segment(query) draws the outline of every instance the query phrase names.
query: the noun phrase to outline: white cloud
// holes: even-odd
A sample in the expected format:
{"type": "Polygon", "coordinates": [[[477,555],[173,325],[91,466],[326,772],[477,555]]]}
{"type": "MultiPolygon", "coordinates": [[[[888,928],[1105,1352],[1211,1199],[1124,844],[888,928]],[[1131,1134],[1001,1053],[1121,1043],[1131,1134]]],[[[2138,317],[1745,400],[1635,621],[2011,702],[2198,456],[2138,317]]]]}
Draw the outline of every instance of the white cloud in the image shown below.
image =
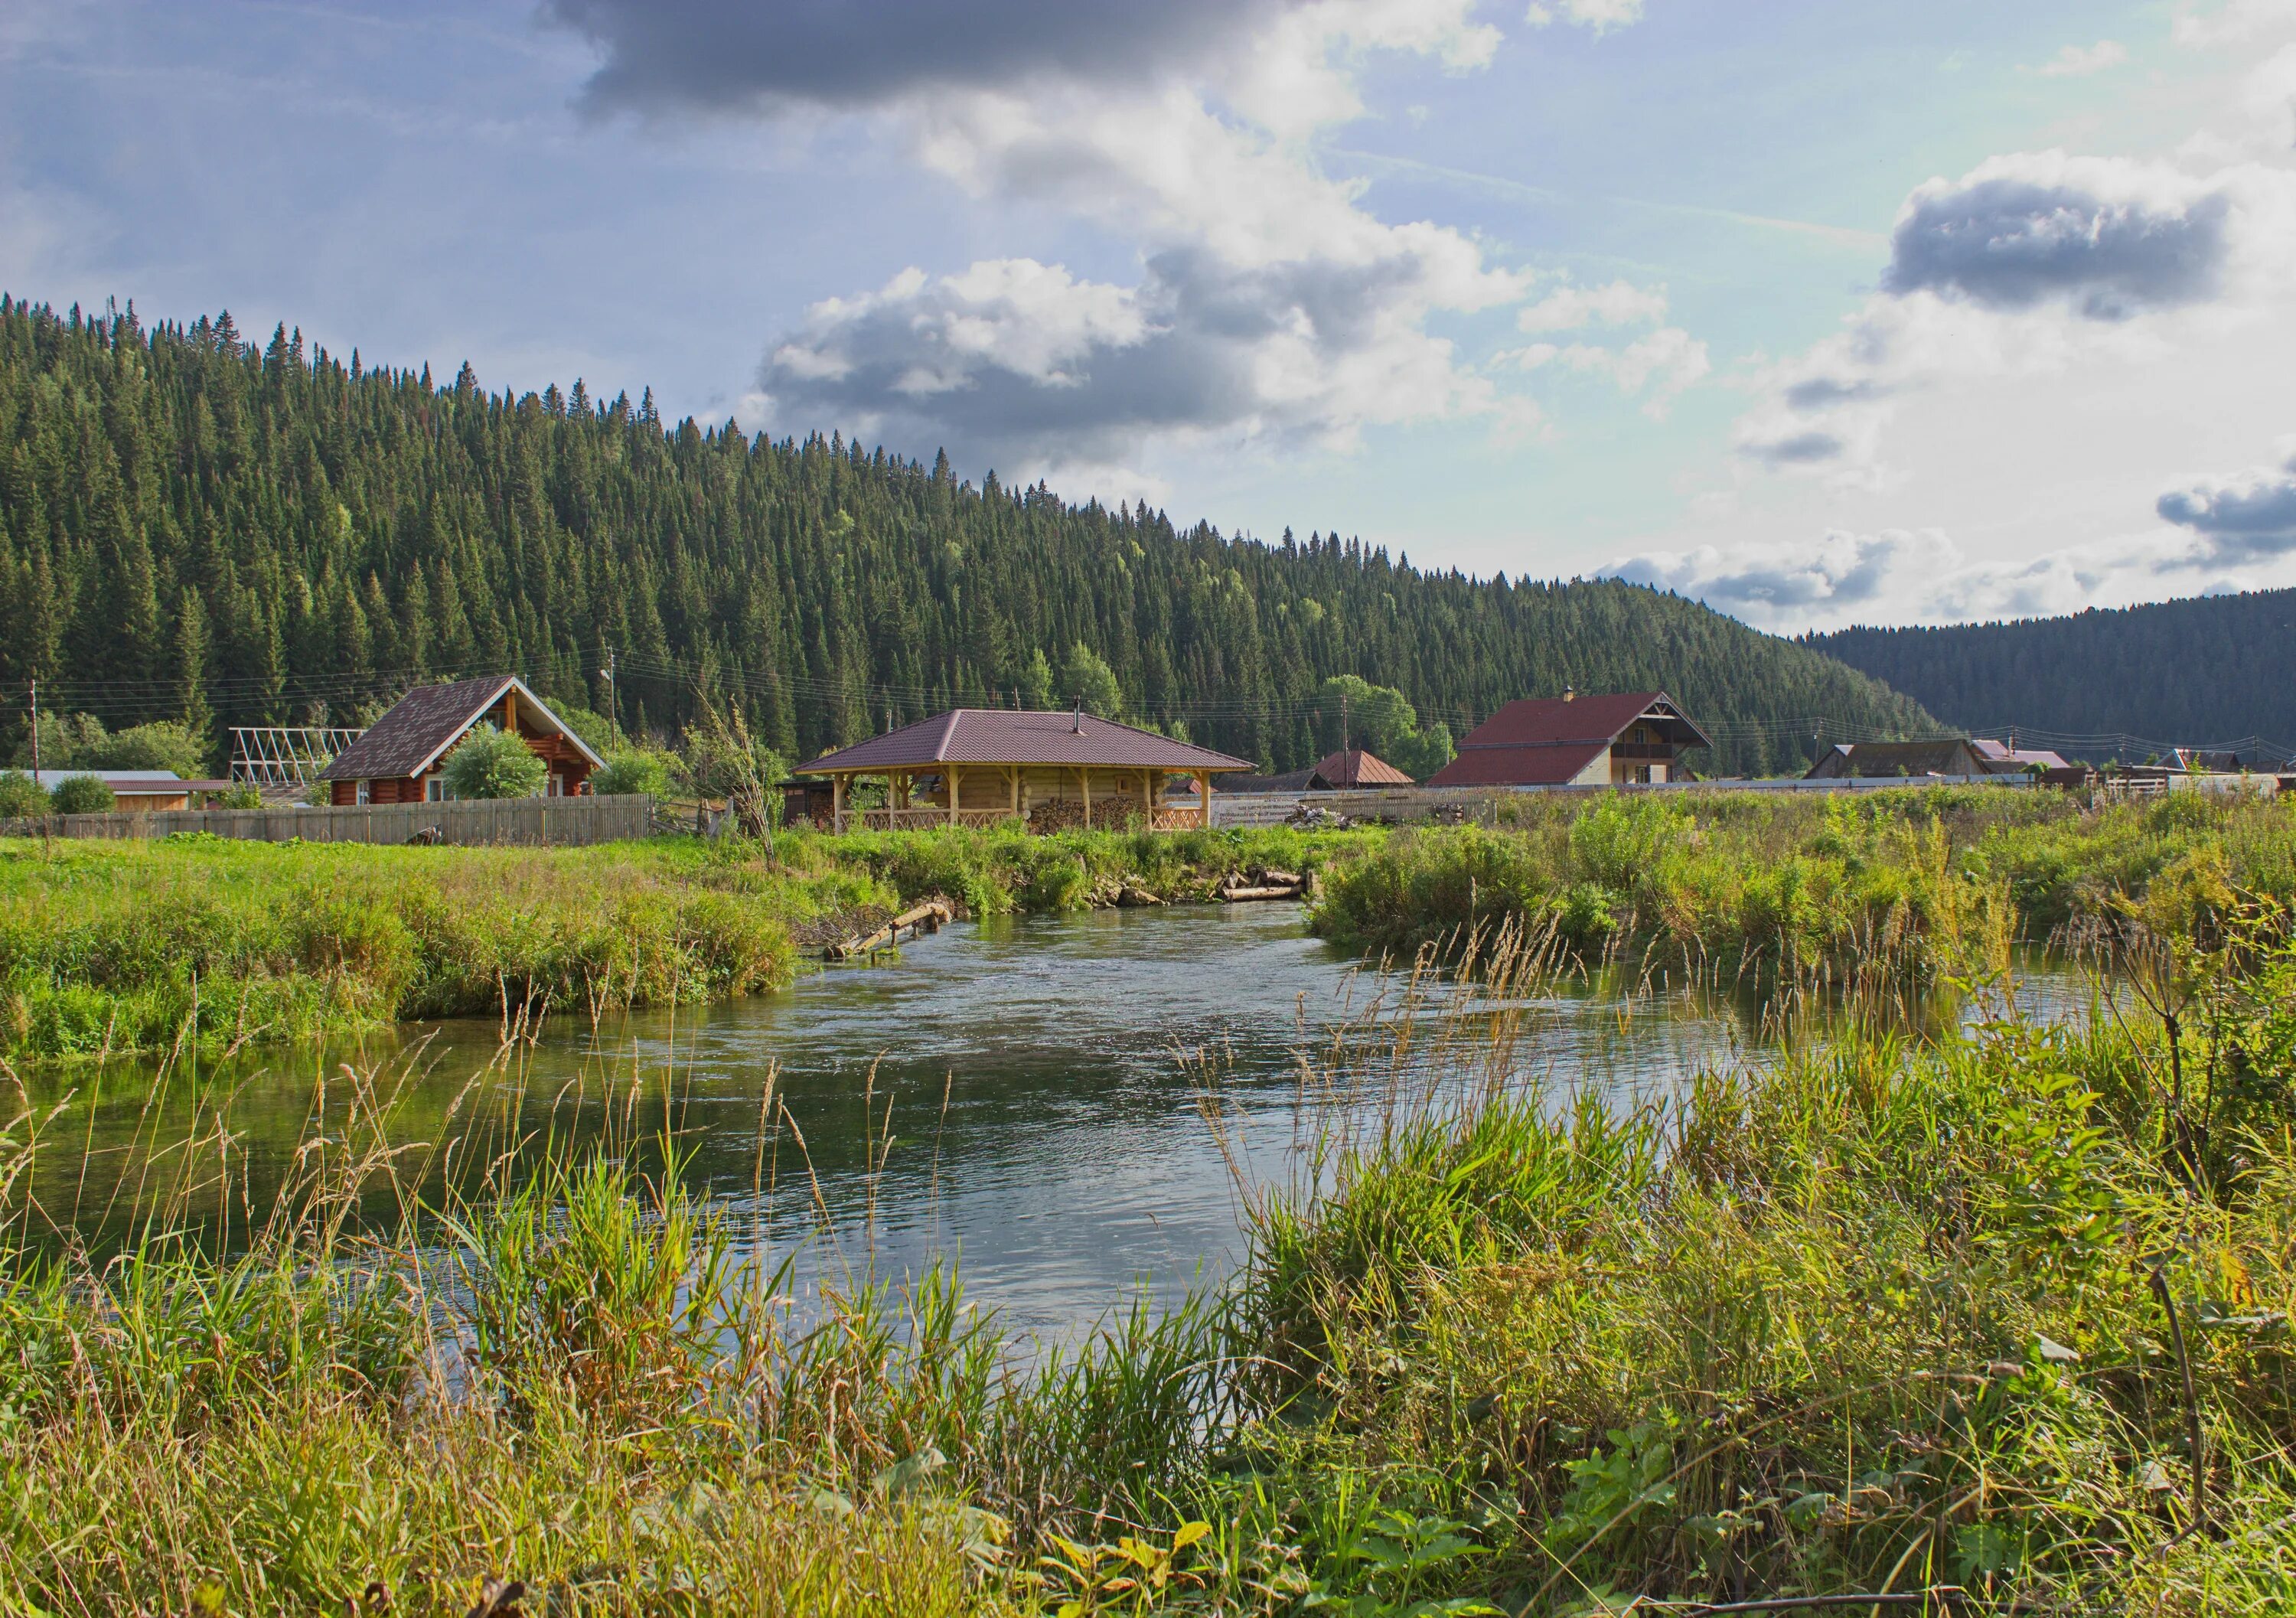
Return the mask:
{"type": "Polygon", "coordinates": [[[1958,180],[1934,179],[1915,189],[1899,213],[1880,290],[1844,321],[1841,332],[1765,374],[1766,398],[1738,425],[1738,448],[1748,460],[1775,469],[1808,472],[1844,488],[1890,487],[1881,448],[1897,401],[1911,391],[1945,382],[2038,375],[2101,360],[2148,364],[2191,339],[2286,301],[2296,263],[2296,172],[2245,160],[2197,172],[2170,164],[2046,152],[1996,157],[1958,180]]]}
{"type": "Polygon", "coordinates": [[[936,446],[1013,477],[1067,464],[1135,465],[1159,446],[1208,439],[1351,448],[1369,426],[1472,416],[1518,430],[1537,413],[1457,358],[1430,322],[1521,300],[1529,277],[1491,264],[1468,234],[1429,221],[1387,224],[1359,206],[1357,186],[1325,177],[1309,146],[1317,132],[1363,114],[1357,78],[1369,53],[1405,53],[1464,73],[1489,63],[1500,36],[1475,17],[1476,0],[1185,0],[1160,24],[1158,8],[1079,8],[1041,0],[1002,0],[965,19],[917,0],[915,40],[865,71],[844,62],[845,21],[810,22],[785,49],[747,11],[729,6],[701,29],[670,27],[637,0],[555,0],[556,9],[608,47],[592,100],[652,110],[683,98],[702,107],[776,107],[807,100],[874,120],[929,168],[992,207],[1017,201],[1062,209],[1139,246],[1141,272],[1130,285],[1078,278],[1063,266],[1010,257],[937,276],[912,271],[871,293],[822,301],[769,349],[753,406],[785,431],[841,425],[928,456],[936,446]],[[979,24],[1003,49],[933,40],[979,24]]]}
{"type": "Polygon", "coordinates": [[[1574,331],[1596,324],[1620,325],[1662,322],[1668,311],[1668,299],[1663,290],[1640,289],[1625,281],[1619,279],[1601,287],[1561,286],[1517,315],[1518,328],[1527,333],[1574,331]]]}
{"type": "Polygon", "coordinates": [[[2128,58],[2128,49],[2117,41],[2105,39],[2088,46],[2068,45],[2053,59],[2035,70],[2042,77],[2079,77],[2091,75],[2125,63],[2128,58]]]}
{"type": "Polygon", "coordinates": [[[1598,37],[1611,29],[1632,25],[1642,19],[1644,0],[1533,0],[1525,14],[1525,21],[1534,27],[1546,28],[1559,20],[1591,29],[1598,37]]]}
{"type": "Polygon", "coordinates": [[[2280,28],[2296,27],[2296,0],[2224,0],[2211,6],[2206,0],[2181,0],[2172,21],[2172,38],[2182,46],[2199,47],[2242,42],[2280,28]]]}

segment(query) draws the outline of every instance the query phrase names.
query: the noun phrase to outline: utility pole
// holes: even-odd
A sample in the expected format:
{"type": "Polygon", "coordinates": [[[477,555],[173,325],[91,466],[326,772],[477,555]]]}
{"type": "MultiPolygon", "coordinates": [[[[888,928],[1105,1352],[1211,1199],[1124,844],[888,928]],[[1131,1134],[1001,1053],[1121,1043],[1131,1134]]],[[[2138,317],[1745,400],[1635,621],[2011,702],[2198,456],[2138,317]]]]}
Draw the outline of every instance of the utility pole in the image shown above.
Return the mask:
{"type": "Polygon", "coordinates": [[[616,682],[616,649],[609,645],[606,667],[600,671],[607,682],[609,690],[609,719],[612,730],[619,736],[619,726],[616,682]]]}
{"type": "Polygon", "coordinates": [[[31,677],[29,686],[32,751],[34,778],[37,783],[40,770],[40,763],[37,670],[31,677]]]}

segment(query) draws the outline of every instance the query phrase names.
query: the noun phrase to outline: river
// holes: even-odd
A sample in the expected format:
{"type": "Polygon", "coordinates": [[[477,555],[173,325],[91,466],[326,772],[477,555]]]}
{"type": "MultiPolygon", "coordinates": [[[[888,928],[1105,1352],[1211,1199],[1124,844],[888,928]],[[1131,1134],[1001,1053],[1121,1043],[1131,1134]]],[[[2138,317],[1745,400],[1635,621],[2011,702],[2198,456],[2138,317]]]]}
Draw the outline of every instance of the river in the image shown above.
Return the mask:
{"type": "MultiPolygon", "coordinates": [[[[155,1217],[238,1246],[314,1137],[367,1138],[352,1107],[364,1072],[398,1159],[398,1180],[434,1195],[455,1165],[482,1163],[520,1137],[623,1146],[648,1161],[666,1126],[682,1145],[687,1179],[723,1204],[751,1243],[793,1253],[806,1280],[904,1279],[944,1256],[959,1257],[969,1295],[1021,1332],[1070,1333],[1144,1289],[1160,1302],[1225,1275],[1241,1253],[1240,1188],[1297,1177],[1307,1101],[1301,1073],[1326,1069],[1334,1043],[1368,1039],[1367,1003],[1398,991],[1308,934],[1297,907],[1275,904],[1129,909],[960,924],[905,946],[895,962],[824,969],[773,995],[610,1020],[552,1019],[506,1052],[496,1023],[444,1023],[341,1050],[252,1053],[202,1074],[135,1063],[55,1072],[32,1083],[44,1123],[34,1187],[49,1239],[75,1239],[101,1253],[155,1217]],[[1218,1095],[1223,1129],[1206,1119],[1206,1094],[1218,1095]]],[[[1636,1100],[1663,1100],[1699,1068],[1758,1054],[1735,1008],[1685,996],[1629,1003],[1598,993],[1558,993],[1521,1008],[1508,1069],[1561,1095],[1587,1085],[1636,1100]]],[[[2070,979],[2033,979],[2043,1012],[2064,1012],[2079,994],[2070,979]]],[[[387,1224],[401,1194],[375,1180],[362,1211],[387,1224]]]]}

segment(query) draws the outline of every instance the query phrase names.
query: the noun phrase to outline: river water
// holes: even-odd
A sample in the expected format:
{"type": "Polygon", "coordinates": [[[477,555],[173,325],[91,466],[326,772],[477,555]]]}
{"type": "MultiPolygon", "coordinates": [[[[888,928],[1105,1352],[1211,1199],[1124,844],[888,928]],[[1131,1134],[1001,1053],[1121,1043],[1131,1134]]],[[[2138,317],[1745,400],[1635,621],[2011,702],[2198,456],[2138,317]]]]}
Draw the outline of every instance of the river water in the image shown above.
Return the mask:
{"type": "MultiPolygon", "coordinates": [[[[1296,1180],[1317,1111],[1301,1075],[1329,1071],[1334,1048],[1360,1048],[1402,992],[1308,935],[1297,907],[1275,904],[1105,911],[961,924],[905,946],[896,961],[819,971],[779,993],[605,1023],[556,1018],[506,1050],[498,1023],[444,1023],[345,1050],[254,1053],[203,1073],[128,1064],[56,1072],[33,1082],[44,1133],[34,1187],[49,1236],[103,1252],[156,1219],[237,1246],[319,1136],[339,1145],[382,1132],[398,1150],[397,1183],[430,1194],[518,1142],[604,1143],[649,1162],[666,1129],[680,1142],[687,1179],[726,1206],[751,1243],[793,1254],[803,1279],[903,1281],[945,1256],[959,1259],[969,1294],[1021,1332],[1070,1333],[1144,1291],[1160,1302],[1224,1276],[1241,1253],[1240,1188],[1296,1180]],[[365,1072],[369,1125],[353,1106],[365,1072]],[[1206,1096],[1217,1096],[1222,1129],[1207,1121],[1206,1096]]],[[[1652,1001],[1561,992],[1518,1009],[1508,1072],[1562,1096],[1587,1085],[1636,1101],[1663,1101],[1700,1068],[1763,1056],[1737,1008],[1684,995],[1652,1001]]],[[[406,1193],[375,1179],[362,1211],[385,1224],[406,1193]]],[[[2041,1008],[2064,1010],[2077,988],[2041,978],[2041,1008]]]]}

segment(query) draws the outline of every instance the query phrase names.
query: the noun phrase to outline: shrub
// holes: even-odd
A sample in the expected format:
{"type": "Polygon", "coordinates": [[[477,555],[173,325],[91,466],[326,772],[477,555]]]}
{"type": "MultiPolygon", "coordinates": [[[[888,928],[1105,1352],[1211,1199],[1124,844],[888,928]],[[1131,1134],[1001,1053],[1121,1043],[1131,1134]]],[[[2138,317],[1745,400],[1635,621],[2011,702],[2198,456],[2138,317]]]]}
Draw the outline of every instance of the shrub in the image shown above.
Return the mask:
{"type": "Polygon", "coordinates": [[[53,811],[60,814],[85,814],[111,812],[116,806],[116,799],[109,786],[99,777],[87,775],[76,775],[66,777],[53,790],[51,800],[53,811]]]}
{"type": "Polygon", "coordinates": [[[592,790],[601,795],[642,794],[659,801],[669,797],[674,786],[674,768],[679,763],[675,755],[662,750],[639,747],[621,750],[607,755],[606,766],[592,777],[592,790]]]}
{"type": "Polygon", "coordinates": [[[472,733],[449,754],[442,771],[447,793],[455,799],[507,799],[537,796],[542,792],[548,774],[548,765],[515,735],[496,729],[482,729],[472,733]]]}
{"type": "Polygon", "coordinates": [[[72,767],[110,769],[168,769],[184,778],[199,778],[207,773],[208,746],[193,729],[178,721],[156,721],[119,731],[99,740],[92,739],[70,760],[72,767]]]}
{"type": "Polygon", "coordinates": [[[251,784],[241,783],[214,796],[211,801],[213,807],[226,809],[248,809],[263,808],[263,801],[259,791],[251,784]]]}
{"type": "Polygon", "coordinates": [[[19,770],[0,771],[0,820],[41,816],[49,812],[49,797],[29,773],[19,770]]]}

